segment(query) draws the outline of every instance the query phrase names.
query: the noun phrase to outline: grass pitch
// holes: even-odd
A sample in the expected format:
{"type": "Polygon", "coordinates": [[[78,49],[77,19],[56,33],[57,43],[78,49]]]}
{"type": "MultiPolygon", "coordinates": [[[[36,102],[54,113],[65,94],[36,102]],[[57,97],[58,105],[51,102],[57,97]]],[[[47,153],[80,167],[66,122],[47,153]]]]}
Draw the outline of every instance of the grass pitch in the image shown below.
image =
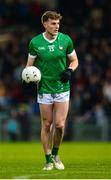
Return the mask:
{"type": "Polygon", "coordinates": [[[65,167],[65,170],[61,171],[55,169],[51,171],[43,171],[42,169],[44,165],[45,160],[43,152],[42,145],[39,143],[1,143],[0,146],[0,179],[90,179],[110,179],[111,177],[111,144],[109,143],[82,143],[78,142],[78,143],[73,142],[69,143],[65,142],[61,145],[60,154],[61,158],[64,163],[65,167]]]}

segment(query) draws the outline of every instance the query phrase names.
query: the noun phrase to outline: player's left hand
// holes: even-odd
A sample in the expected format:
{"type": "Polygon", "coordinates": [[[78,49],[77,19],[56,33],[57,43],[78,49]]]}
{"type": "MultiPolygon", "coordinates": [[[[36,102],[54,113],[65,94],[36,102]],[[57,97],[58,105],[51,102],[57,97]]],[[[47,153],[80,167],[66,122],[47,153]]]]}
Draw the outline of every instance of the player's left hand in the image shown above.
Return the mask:
{"type": "Polygon", "coordinates": [[[71,68],[67,68],[61,75],[60,80],[62,83],[66,83],[67,82],[71,79],[71,75],[73,71],[71,68]]]}
{"type": "Polygon", "coordinates": [[[22,88],[29,88],[35,86],[37,84],[34,82],[30,82],[28,83],[23,80],[22,81],[22,88]]]}

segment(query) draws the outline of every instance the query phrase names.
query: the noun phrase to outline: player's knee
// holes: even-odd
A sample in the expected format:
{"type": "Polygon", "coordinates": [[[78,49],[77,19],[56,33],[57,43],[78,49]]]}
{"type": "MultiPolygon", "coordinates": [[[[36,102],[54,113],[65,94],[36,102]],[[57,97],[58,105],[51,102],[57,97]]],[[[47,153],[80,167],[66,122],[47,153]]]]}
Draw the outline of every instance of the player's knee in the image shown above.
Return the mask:
{"type": "Polygon", "coordinates": [[[59,122],[55,124],[55,127],[59,129],[64,129],[64,125],[65,126],[63,122],[59,122]]]}
{"type": "Polygon", "coordinates": [[[51,123],[47,123],[49,122],[45,123],[43,126],[43,130],[46,132],[49,132],[50,131],[51,123]]]}

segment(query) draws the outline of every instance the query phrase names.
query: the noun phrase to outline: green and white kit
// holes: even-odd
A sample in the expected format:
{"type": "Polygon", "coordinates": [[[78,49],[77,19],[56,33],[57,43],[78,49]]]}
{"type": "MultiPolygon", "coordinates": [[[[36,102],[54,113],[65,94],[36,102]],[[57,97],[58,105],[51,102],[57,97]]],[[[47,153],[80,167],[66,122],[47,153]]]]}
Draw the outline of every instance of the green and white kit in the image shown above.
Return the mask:
{"type": "Polygon", "coordinates": [[[45,37],[45,33],[42,33],[36,36],[30,41],[29,46],[29,56],[33,58],[37,58],[35,59],[35,63],[34,65],[41,71],[42,77],[42,78],[38,86],[38,93],[41,94],[46,93],[44,94],[49,94],[62,93],[70,90],[70,87],[69,82],[65,83],[62,83],[60,80],[60,74],[66,69],[68,65],[67,56],[71,56],[74,52],[73,42],[72,42],[71,38],[67,35],[59,32],[57,36],[54,40],[49,40],[45,37]]]}

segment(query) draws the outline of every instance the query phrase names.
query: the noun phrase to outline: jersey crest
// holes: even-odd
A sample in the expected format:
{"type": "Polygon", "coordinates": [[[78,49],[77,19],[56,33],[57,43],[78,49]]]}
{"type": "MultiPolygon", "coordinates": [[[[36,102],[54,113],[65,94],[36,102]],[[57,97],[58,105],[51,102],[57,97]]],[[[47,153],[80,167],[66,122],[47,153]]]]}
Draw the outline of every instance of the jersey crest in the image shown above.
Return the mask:
{"type": "Polygon", "coordinates": [[[61,45],[59,45],[59,50],[63,50],[63,46],[61,45]]]}

